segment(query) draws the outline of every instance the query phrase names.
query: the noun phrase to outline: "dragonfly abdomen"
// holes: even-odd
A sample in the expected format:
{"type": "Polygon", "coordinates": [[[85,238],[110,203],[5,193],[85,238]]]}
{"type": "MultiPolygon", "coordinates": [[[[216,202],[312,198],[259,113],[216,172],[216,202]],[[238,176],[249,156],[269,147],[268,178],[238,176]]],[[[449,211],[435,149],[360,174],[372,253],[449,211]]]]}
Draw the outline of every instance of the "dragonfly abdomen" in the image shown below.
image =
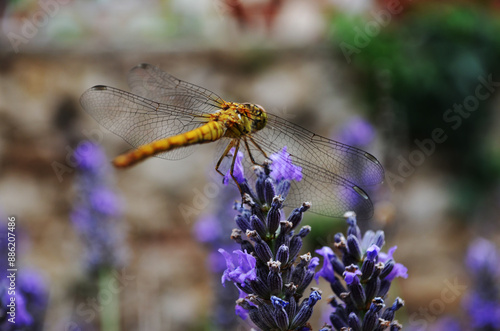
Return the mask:
{"type": "Polygon", "coordinates": [[[113,161],[114,166],[119,168],[131,166],[149,157],[160,153],[170,151],[182,147],[214,141],[220,139],[224,134],[225,128],[221,122],[216,121],[212,121],[200,127],[190,131],[177,135],[158,140],[148,144],[140,146],[136,149],[116,157],[113,161]]]}

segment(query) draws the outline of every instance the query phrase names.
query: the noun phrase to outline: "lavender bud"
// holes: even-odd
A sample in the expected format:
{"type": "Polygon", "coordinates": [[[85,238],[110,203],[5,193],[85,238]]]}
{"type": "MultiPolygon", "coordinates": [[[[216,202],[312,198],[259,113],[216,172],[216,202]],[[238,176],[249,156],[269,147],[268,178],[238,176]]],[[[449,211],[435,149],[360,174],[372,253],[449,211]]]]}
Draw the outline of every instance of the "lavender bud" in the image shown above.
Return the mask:
{"type": "Polygon", "coordinates": [[[395,312],[404,306],[404,301],[400,298],[398,296],[392,306],[386,309],[381,316],[381,318],[387,321],[391,322],[394,320],[395,312]]]}
{"type": "Polygon", "coordinates": [[[264,184],[266,177],[264,173],[260,167],[256,167],[255,166],[254,171],[257,177],[256,184],[255,184],[257,196],[260,202],[263,204],[265,203],[265,189],[264,184]]]}
{"type": "Polygon", "coordinates": [[[346,288],[345,288],[341,282],[338,277],[334,276],[334,281],[330,283],[330,286],[333,292],[334,292],[339,298],[341,294],[347,292],[346,288]]]}
{"type": "Polygon", "coordinates": [[[311,226],[307,225],[305,226],[303,226],[300,230],[298,234],[298,236],[301,236],[299,237],[305,238],[311,231],[311,226]]]}
{"type": "Polygon", "coordinates": [[[335,313],[337,312],[334,312],[330,314],[330,322],[331,322],[333,327],[337,330],[341,330],[343,328],[347,327],[347,323],[343,320],[335,313]]]}
{"type": "Polygon", "coordinates": [[[383,269],[380,274],[380,278],[383,279],[387,277],[392,271],[395,265],[395,261],[393,259],[389,259],[391,260],[386,261],[383,269]]]}
{"type": "Polygon", "coordinates": [[[252,226],[251,228],[250,224],[246,218],[241,215],[237,215],[235,218],[235,221],[237,225],[241,230],[245,232],[250,229],[252,229],[252,226]]]}
{"type": "Polygon", "coordinates": [[[392,324],[391,322],[390,331],[397,331],[402,330],[402,325],[395,321],[392,324]]]}
{"type": "Polygon", "coordinates": [[[344,213],[344,217],[347,218],[346,220],[348,224],[347,235],[354,235],[358,240],[362,240],[361,233],[361,232],[358,226],[357,227],[356,214],[351,211],[344,213]]]}
{"type": "Polygon", "coordinates": [[[290,250],[290,260],[293,261],[295,260],[302,247],[303,243],[302,241],[302,237],[298,236],[299,235],[294,235],[291,239],[289,244],[290,250]]]}
{"type": "Polygon", "coordinates": [[[260,277],[255,278],[257,279],[251,281],[250,284],[251,287],[254,292],[254,293],[263,298],[269,298],[270,296],[270,291],[268,286],[264,283],[260,277]]]}
{"type": "Polygon", "coordinates": [[[265,321],[260,312],[257,308],[256,308],[249,311],[249,316],[252,321],[259,329],[264,330],[268,330],[272,328],[272,325],[268,325],[265,321]]]}
{"type": "Polygon", "coordinates": [[[265,179],[264,183],[265,203],[269,206],[271,206],[273,199],[276,195],[274,185],[272,179],[268,177],[268,178],[265,179]]]}
{"type": "Polygon", "coordinates": [[[253,214],[259,218],[263,223],[264,221],[264,216],[261,209],[260,208],[254,201],[251,197],[250,195],[245,193],[242,199],[244,204],[250,206],[252,213],[253,214]]]}
{"type": "Polygon", "coordinates": [[[372,301],[376,295],[379,295],[379,293],[381,282],[379,277],[372,277],[367,283],[365,287],[366,300],[366,304],[372,301]]]}
{"type": "Polygon", "coordinates": [[[379,292],[378,290],[377,296],[383,297],[387,297],[386,296],[389,290],[391,285],[391,281],[385,280],[381,280],[380,287],[379,292]]]}
{"type": "Polygon", "coordinates": [[[365,292],[362,285],[359,283],[359,279],[355,276],[352,283],[347,285],[351,295],[350,295],[353,301],[358,309],[362,309],[365,305],[366,297],[365,292]]]}
{"type": "Polygon", "coordinates": [[[271,325],[271,329],[275,328],[277,327],[276,322],[273,315],[274,315],[274,313],[272,308],[266,304],[263,304],[259,305],[259,310],[263,319],[267,325],[268,324],[271,325]]]}
{"type": "Polygon", "coordinates": [[[289,305],[285,307],[285,311],[286,310],[289,317],[292,317],[296,315],[297,309],[297,302],[294,296],[292,296],[287,300],[289,303],[289,305]]]}
{"type": "Polygon", "coordinates": [[[334,270],[337,274],[341,275],[344,273],[345,269],[345,265],[340,261],[336,255],[332,255],[330,259],[330,263],[331,263],[334,270]]]}
{"type": "Polygon", "coordinates": [[[288,180],[283,180],[279,182],[277,189],[277,194],[283,198],[285,200],[289,192],[291,185],[290,181],[288,180]]]}
{"type": "Polygon", "coordinates": [[[280,330],[284,330],[282,331],[288,330],[289,320],[287,312],[286,312],[285,308],[289,303],[275,296],[271,296],[271,301],[274,307],[274,317],[276,324],[280,330]]]}
{"type": "Polygon", "coordinates": [[[361,269],[361,273],[362,273],[361,277],[361,281],[363,282],[369,279],[372,274],[375,267],[375,262],[367,259],[366,258],[363,262],[361,269]]]}
{"type": "Polygon", "coordinates": [[[303,293],[304,290],[309,286],[313,279],[315,274],[315,272],[310,270],[306,270],[301,284],[298,288],[297,292],[299,293],[303,293]]]}
{"type": "Polygon", "coordinates": [[[273,198],[272,202],[271,207],[267,215],[267,225],[271,236],[274,236],[276,231],[280,225],[280,217],[281,219],[280,208],[281,208],[283,203],[283,199],[282,199],[277,196],[273,198]]]}
{"type": "Polygon", "coordinates": [[[290,222],[286,221],[281,221],[280,224],[280,231],[276,239],[276,246],[279,247],[283,245],[288,246],[290,245],[290,237],[291,239],[290,232],[292,224],[290,222]]]}
{"type": "Polygon", "coordinates": [[[384,301],[380,298],[375,298],[372,302],[368,311],[365,315],[363,321],[362,330],[365,331],[370,331],[374,330],[377,325],[379,316],[378,312],[384,307],[384,301]]]}
{"type": "Polygon", "coordinates": [[[285,245],[281,245],[278,250],[276,254],[276,260],[280,261],[282,263],[280,264],[286,265],[288,261],[289,257],[289,248],[285,245]]]}
{"type": "Polygon", "coordinates": [[[301,207],[294,209],[290,215],[289,216],[287,220],[293,224],[292,229],[298,226],[301,221],[303,217],[303,213],[308,210],[311,206],[310,202],[305,202],[301,207]]]}
{"type": "Polygon", "coordinates": [[[294,329],[300,326],[302,326],[308,321],[312,314],[313,308],[317,301],[321,300],[321,295],[319,291],[313,290],[309,298],[305,299],[301,306],[299,311],[293,320],[290,326],[290,329],[294,329]]]}
{"type": "Polygon", "coordinates": [[[247,231],[246,236],[255,242],[255,244],[254,249],[257,256],[262,262],[266,263],[270,260],[272,259],[272,252],[268,244],[264,241],[261,238],[257,233],[256,231],[247,231]]]}
{"type": "Polygon", "coordinates": [[[348,321],[348,325],[351,329],[353,331],[361,331],[361,322],[356,314],[357,313],[352,312],[349,314],[348,321]]]}
{"type": "Polygon", "coordinates": [[[356,237],[355,235],[350,234],[347,239],[347,243],[348,251],[352,258],[356,263],[360,261],[362,253],[361,252],[361,247],[359,241],[356,237]]]}
{"type": "Polygon", "coordinates": [[[264,223],[257,217],[257,216],[253,215],[250,217],[250,221],[251,229],[257,231],[257,232],[261,238],[265,238],[267,233],[266,230],[264,223]]]}
{"type": "Polygon", "coordinates": [[[281,293],[283,285],[283,282],[280,269],[281,263],[278,261],[269,261],[267,264],[269,268],[269,273],[267,279],[270,290],[271,295],[276,295],[281,293]]]}
{"type": "Polygon", "coordinates": [[[375,236],[374,236],[371,244],[375,244],[377,246],[381,249],[384,246],[385,242],[385,236],[384,231],[380,230],[378,230],[375,234],[375,236]]]}
{"type": "Polygon", "coordinates": [[[301,254],[299,263],[293,268],[291,280],[294,284],[299,284],[298,286],[302,285],[303,280],[307,269],[306,268],[311,258],[311,254],[307,252],[307,254],[302,255],[301,254]]]}
{"type": "Polygon", "coordinates": [[[245,251],[249,254],[253,252],[255,252],[254,247],[248,240],[242,240],[241,243],[241,249],[244,253],[245,251]]]}

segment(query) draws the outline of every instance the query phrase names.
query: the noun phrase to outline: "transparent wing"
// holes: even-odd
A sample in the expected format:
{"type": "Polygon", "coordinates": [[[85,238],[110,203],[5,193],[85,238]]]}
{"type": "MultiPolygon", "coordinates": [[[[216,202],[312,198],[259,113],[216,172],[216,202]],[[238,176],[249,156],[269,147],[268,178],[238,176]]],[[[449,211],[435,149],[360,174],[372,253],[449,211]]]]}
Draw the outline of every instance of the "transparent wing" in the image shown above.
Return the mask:
{"type": "MultiPolygon", "coordinates": [[[[341,217],[345,211],[354,210],[360,219],[370,218],[373,212],[373,205],[362,188],[382,182],[384,178],[384,170],[380,163],[370,154],[361,150],[317,135],[301,127],[272,114],[268,114],[268,123],[264,129],[251,136],[254,141],[267,155],[280,152],[285,145],[291,157],[292,162],[302,168],[303,177],[302,181],[293,183],[296,187],[291,191],[286,203],[296,205],[309,200],[312,204],[311,211],[328,216],[341,217]]],[[[251,147],[251,152],[258,161],[263,162],[263,157],[257,147],[251,147]]]]}
{"type": "MultiPolygon", "coordinates": [[[[80,99],[82,107],[103,126],[121,137],[130,144],[135,147],[188,131],[200,126],[206,122],[206,114],[198,109],[184,107],[179,104],[173,105],[156,102],[115,88],[104,86],[95,86],[84,92],[80,99]]],[[[159,157],[172,160],[181,159],[192,153],[194,146],[189,146],[156,155],[159,157]]],[[[186,104],[191,105],[190,98],[186,96],[185,100],[186,104]]]]}
{"type": "Polygon", "coordinates": [[[221,98],[214,93],[204,88],[178,79],[155,66],[148,64],[140,64],[129,71],[128,83],[133,93],[161,103],[188,108],[194,113],[203,114],[210,113],[218,110],[223,102],[221,98]]]}

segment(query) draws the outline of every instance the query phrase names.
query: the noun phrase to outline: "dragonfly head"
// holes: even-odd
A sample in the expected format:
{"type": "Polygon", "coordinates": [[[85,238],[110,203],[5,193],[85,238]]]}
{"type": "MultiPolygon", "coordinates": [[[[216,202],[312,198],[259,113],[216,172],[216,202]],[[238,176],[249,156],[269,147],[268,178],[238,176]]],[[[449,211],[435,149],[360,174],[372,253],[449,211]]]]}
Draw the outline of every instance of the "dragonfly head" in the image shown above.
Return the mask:
{"type": "Polygon", "coordinates": [[[257,104],[246,103],[242,104],[248,109],[248,116],[251,121],[252,132],[255,132],[260,130],[264,128],[267,123],[267,114],[264,108],[257,104]]]}

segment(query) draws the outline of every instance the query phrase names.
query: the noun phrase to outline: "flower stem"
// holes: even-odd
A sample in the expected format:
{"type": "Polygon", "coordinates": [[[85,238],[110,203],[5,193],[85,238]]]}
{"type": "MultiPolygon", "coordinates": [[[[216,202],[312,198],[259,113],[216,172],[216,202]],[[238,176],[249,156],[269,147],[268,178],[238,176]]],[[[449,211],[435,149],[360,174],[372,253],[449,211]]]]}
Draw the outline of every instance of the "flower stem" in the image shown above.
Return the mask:
{"type": "Polygon", "coordinates": [[[101,330],[104,331],[119,331],[120,321],[120,307],[119,292],[113,291],[110,287],[110,285],[114,279],[111,268],[101,268],[100,273],[99,271],[98,287],[101,300],[101,316],[100,314],[101,330]],[[105,298],[105,302],[102,302],[102,298],[105,298]]]}

